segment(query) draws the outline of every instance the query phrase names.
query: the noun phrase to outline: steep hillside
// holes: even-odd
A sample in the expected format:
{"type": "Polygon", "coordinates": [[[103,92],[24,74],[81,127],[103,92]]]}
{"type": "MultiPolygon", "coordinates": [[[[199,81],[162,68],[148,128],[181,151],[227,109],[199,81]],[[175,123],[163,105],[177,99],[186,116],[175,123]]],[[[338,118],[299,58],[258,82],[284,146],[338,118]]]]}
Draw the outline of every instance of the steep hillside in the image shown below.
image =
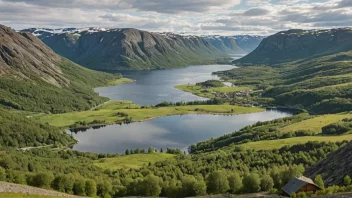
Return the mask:
{"type": "Polygon", "coordinates": [[[112,75],[88,70],[76,64],[61,57],[55,53],[36,37],[29,33],[18,33],[5,26],[0,25],[0,106],[5,106],[20,110],[55,113],[89,109],[94,106],[108,99],[100,97],[92,90],[93,87],[103,85],[119,76],[112,75]]]}
{"type": "Polygon", "coordinates": [[[45,145],[67,146],[76,142],[71,136],[67,135],[64,131],[46,124],[41,124],[37,122],[31,120],[21,115],[0,108],[0,137],[1,135],[0,144],[0,148],[7,147],[19,148],[30,147],[44,146],[45,145]]]}
{"type": "Polygon", "coordinates": [[[339,28],[341,29],[321,30],[290,30],[277,33],[264,39],[256,49],[252,53],[234,62],[246,65],[271,64],[276,64],[316,57],[324,56],[341,52],[352,50],[352,28],[339,28]]]}
{"type": "Polygon", "coordinates": [[[322,175],[325,185],[334,185],[343,184],[343,180],[345,176],[352,176],[352,152],[351,154],[352,147],[352,143],[348,143],[345,147],[343,147],[336,151],[330,154],[323,160],[319,162],[315,165],[306,170],[305,175],[306,175],[312,178],[319,174],[322,175]]]}
{"type": "Polygon", "coordinates": [[[225,36],[204,36],[204,39],[210,43],[218,49],[224,52],[232,54],[242,54],[247,52],[245,51],[238,46],[234,38],[233,37],[225,36]]]}
{"type": "Polygon", "coordinates": [[[29,31],[36,35],[41,35],[43,42],[53,49],[57,53],[75,62],[92,69],[103,70],[121,70],[158,69],[182,67],[193,64],[198,64],[214,62],[220,57],[228,56],[227,54],[217,49],[203,38],[195,36],[185,36],[169,33],[154,33],[133,29],[82,29],[70,31],[62,31],[62,33],[53,33],[49,37],[46,32],[45,35],[37,30],[29,29],[29,31]]]}
{"type": "Polygon", "coordinates": [[[255,49],[257,48],[260,43],[265,37],[264,36],[260,36],[242,35],[235,35],[237,36],[233,36],[233,37],[237,44],[240,48],[247,52],[251,52],[255,49]]]}

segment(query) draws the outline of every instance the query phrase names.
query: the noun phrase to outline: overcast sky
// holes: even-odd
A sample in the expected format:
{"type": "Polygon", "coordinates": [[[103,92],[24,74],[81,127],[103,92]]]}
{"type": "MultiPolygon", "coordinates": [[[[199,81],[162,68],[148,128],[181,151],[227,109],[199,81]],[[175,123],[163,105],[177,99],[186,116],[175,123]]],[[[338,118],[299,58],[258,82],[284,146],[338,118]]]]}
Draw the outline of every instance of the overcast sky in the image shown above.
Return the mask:
{"type": "Polygon", "coordinates": [[[16,29],[21,29],[33,27],[59,28],[64,27],[90,27],[123,28],[131,27],[150,31],[195,34],[218,34],[223,35],[252,34],[267,35],[280,31],[294,28],[311,29],[342,27],[352,27],[352,0],[0,0],[0,23],[16,29]]]}

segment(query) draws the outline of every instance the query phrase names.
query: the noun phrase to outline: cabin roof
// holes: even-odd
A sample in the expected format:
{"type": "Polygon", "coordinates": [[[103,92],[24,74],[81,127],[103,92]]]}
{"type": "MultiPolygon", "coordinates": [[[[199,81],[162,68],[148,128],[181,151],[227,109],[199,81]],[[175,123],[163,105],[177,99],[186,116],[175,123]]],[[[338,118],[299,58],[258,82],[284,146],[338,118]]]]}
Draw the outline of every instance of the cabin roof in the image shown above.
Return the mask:
{"type": "Polygon", "coordinates": [[[314,183],[312,179],[302,176],[300,177],[296,177],[290,180],[282,189],[283,191],[289,195],[296,192],[304,186],[308,184],[314,185],[316,187],[320,189],[322,189],[314,183]]]}

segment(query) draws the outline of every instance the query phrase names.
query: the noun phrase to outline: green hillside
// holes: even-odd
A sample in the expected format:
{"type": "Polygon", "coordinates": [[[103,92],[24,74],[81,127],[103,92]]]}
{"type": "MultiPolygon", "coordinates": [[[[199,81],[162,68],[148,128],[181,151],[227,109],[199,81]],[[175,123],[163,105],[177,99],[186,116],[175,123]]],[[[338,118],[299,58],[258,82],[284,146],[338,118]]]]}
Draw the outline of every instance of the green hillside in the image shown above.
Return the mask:
{"type": "Polygon", "coordinates": [[[194,36],[185,36],[169,33],[162,34],[149,32],[130,28],[124,29],[112,29],[108,31],[75,33],[57,34],[42,38],[42,41],[59,54],[77,63],[89,68],[99,70],[143,70],[154,69],[177,68],[197,64],[206,64],[215,63],[218,61],[224,61],[223,57],[229,57],[226,53],[216,48],[202,37],[194,36]]]}
{"type": "Polygon", "coordinates": [[[352,50],[352,28],[338,28],[340,29],[320,30],[291,30],[279,32],[264,39],[255,50],[246,56],[238,60],[234,61],[236,64],[247,65],[263,65],[267,64],[272,65],[288,62],[330,55],[352,50]]]}
{"type": "Polygon", "coordinates": [[[119,75],[113,75],[89,70],[57,55],[37,38],[28,33],[18,33],[4,26],[0,26],[0,56],[0,106],[10,107],[15,109],[38,112],[42,112],[61,113],[80,110],[87,110],[109,99],[101,97],[93,91],[94,87],[105,85],[110,81],[122,77],[119,75]]]}

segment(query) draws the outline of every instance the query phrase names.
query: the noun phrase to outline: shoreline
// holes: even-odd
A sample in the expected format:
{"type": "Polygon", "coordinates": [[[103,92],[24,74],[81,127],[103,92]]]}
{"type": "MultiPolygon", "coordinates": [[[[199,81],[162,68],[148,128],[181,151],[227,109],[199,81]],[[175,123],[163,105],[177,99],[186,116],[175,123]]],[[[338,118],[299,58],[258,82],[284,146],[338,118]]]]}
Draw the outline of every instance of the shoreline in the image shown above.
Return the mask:
{"type": "MultiPolygon", "coordinates": [[[[122,121],[120,122],[110,123],[94,124],[80,127],[76,128],[68,128],[64,127],[65,130],[86,130],[90,129],[94,127],[102,127],[119,124],[119,125],[126,124],[130,124],[135,123],[144,122],[155,119],[163,117],[171,116],[175,116],[180,115],[178,116],[187,115],[219,115],[223,116],[228,115],[244,115],[248,114],[264,112],[270,109],[264,109],[263,107],[262,110],[254,112],[240,113],[230,113],[212,112],[197,113],[193,112],[177,114],[172,114],[157,116],[144,119],[135,121],[132,120],[130,123],[125,123],[122,121]]],[[[275,110],[273,109],[271,109],[271,110],[275,110]]],[[[214,104],[213,106],[215,106],[214,104]]]]}

